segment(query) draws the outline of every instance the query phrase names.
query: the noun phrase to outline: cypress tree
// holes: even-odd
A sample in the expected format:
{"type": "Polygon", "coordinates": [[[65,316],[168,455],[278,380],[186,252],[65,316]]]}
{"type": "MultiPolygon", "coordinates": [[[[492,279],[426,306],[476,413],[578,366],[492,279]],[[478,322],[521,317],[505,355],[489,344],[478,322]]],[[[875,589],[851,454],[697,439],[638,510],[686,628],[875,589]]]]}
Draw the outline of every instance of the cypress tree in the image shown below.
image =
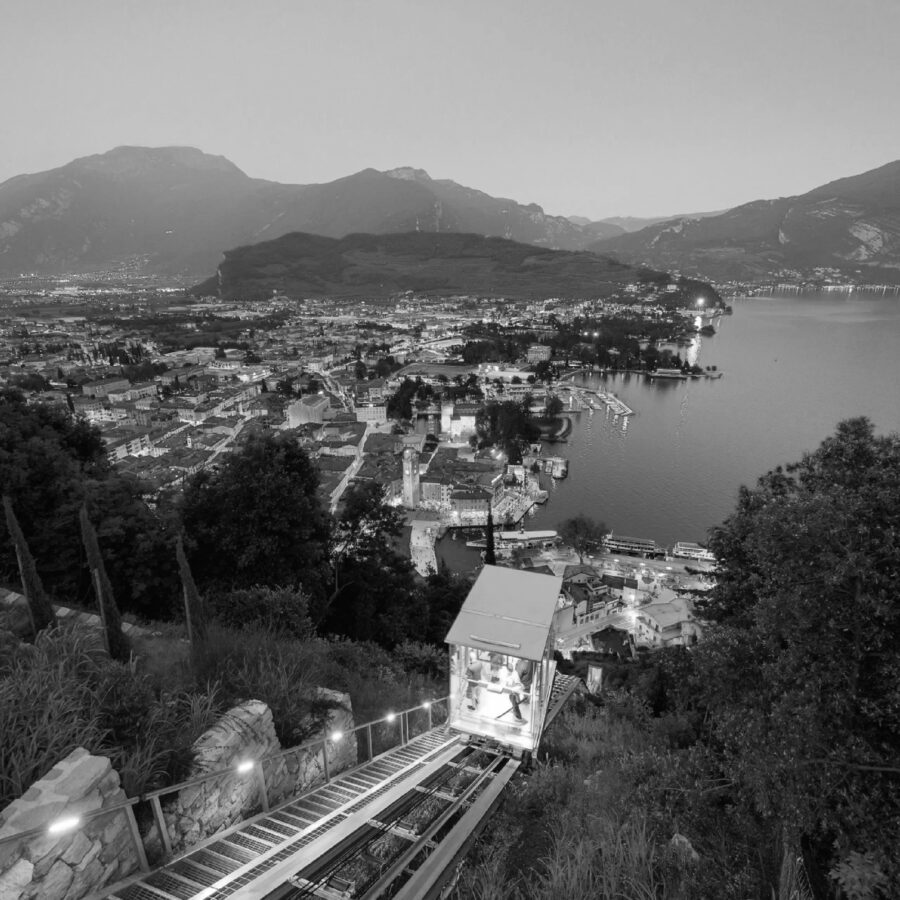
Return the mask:
{"type": "Polygon", "coordinates": [[[4,494],[3,502],[7,526],[15,548],[23,591],[27,604],[32,625],[35,635],[45,628],[54,627],[57,623],[55,611],[44,589],[29,548],[14,511],[10,497],[4,494]]]}
{"type": "Polygon", "coordinates": [[[486,565],[496,565],[496,558],[492,512],[489,507],[487,522],[486,545],[484,560],[486,565]]]}
{"type": "Polygon", "coordinates": [[[113,659],[124,662],[130,658],[130,644],[122,629],[122,620],[103,561],[95,529],[90,521],[86,507],[82,506],[80,512],[80,519],[83,541],[99,607],[107,651],[113,659]]]}
{"type": "Polygon", "coordinates": [[[176,554],[182,583],[188,636],[190,642],[192,658],[197,661],[201,649],[207,638],[207,618],[205,605],[196,587],[189,564],[184,551],[182,535],[176,537],[176,554]]]}

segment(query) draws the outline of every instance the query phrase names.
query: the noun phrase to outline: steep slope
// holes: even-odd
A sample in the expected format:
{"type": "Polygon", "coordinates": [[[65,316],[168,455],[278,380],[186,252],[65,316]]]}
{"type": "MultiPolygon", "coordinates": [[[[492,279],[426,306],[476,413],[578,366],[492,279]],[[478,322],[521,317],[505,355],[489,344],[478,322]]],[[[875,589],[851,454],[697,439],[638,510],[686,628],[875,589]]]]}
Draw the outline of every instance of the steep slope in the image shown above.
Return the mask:
{"type": "Polygon", "coordinates": [[[227,160],[187,147],[150,148],[120,147],[103,154],[82,158],[49,172],[15,177],[0,185],[0,274],[86,272],[127,267],[130,271],[197,274],[213,269],[227,248],[299,230],[337,238],[355,232],[388,233],[413,231],[472,232],[500,236],[555,248],[580,249],[598,238],[595,228],[580,228],[562,217],[547,216],[537,205],[525,206],[444,180],[436,182],[420,169],[398,169],[383,173],[370,168],[323,185],[287,185],[251,178],[227,160]]]}
{"type": "Polygon", "coordinates": [[[591,245],[591,249],[617,255],[622,259],[717,279],[762,279],[796,272],[810,278],[830,269],[865,282],[900,282],[900,160],[862,174],[835,181],[798,196],[752,202],[712,217],[675,219],[591,245]]]}
{"type": "Polygon", "coordinates": [[[440,296],[463,294],[533,298],[546,297],[603,297],[648,273],[603,256],[585,252],[558,251],[476,234],[416,232],[386,235],[357,234],[338,239],[296,232],[276,239],[227,251],[215,277],[193,289],[198,296],[216,294],[224,298],[265,299],[276,293],[300,298],[329,296],[384,297],[407,291],[440,296]]]}

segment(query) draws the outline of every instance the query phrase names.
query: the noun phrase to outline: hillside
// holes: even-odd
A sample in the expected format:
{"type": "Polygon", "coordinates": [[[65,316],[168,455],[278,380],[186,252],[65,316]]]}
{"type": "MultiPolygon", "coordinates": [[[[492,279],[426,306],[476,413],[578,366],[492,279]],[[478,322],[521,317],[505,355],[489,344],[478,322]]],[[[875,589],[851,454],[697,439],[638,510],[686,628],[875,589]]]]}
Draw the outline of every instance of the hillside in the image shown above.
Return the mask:
{"type": "Polygon", "coordinates": [[[719,280],[731,279],[748,280],[798,273],[809,278],[828,268],[859,281],[894,283],[900,281],[900,160],[862,174],[833,181],[799,196],[751,202],[712,217],[675,219],[593,244],[590,249],[664,269],[679,269],[686,273],[719,280]]]}
{"type": "Polygon", "coordinates": [[[384,297],[404,291],[437,295],[468,294],[483,296],[550,297],[606,296],[642,275],[636,268],[597,254],[551,250],[517,242],[473,234],[442,234],[416,232],[392,235],[355,234],[339,240],[303,233],[294,233],[269,241],[228,251],[215,276],[194,289],[197,294],[217,294],[225,298],[264,298],[276,293],[299,297],[343,296],[384,297]]]}
{"type": "Polygon", "coordinates": [[[583,228],[562,217],[549,216],[536,204],[523,205],[445,180],[433,180],[421,169],[402,168],[384,172],[368,169],[325,184],[290,185],[251,178],[228,160],[186,147],[119,147],[106,153],[77,159],[57,169],[31,175],[20,175],[0,184],[0,275],[126,270],[131,272],[200,275],[213,269],[226,249],[296,231],[340,238],[350,233],[453,232],[472,232],[555,248],[580,249],[619,230],[593,224],[583,228]]]}

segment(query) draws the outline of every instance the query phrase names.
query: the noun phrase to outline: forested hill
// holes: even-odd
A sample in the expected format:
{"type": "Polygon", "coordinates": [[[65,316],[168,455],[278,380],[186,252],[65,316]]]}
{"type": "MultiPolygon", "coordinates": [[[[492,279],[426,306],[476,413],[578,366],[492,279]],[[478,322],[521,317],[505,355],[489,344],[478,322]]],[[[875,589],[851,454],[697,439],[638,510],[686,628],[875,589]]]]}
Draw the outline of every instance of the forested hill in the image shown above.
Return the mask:
{"type": "Polygon", "coordinates": [[[270,241],[237,248],[226,253],[217,275],[192,289],[194,294],[259,300],[279,293],[294,297],[330,296],[383,297],[406,291],[435,295],[472,294],[483,296],[513,296],[522,298],[607,296],[638,279],[658,274],[590,252],[556,251],[503,239],[471,234],[415,232],[389,235],[353,234],[339,240],[305,233],[292,233],[270,241]]]}

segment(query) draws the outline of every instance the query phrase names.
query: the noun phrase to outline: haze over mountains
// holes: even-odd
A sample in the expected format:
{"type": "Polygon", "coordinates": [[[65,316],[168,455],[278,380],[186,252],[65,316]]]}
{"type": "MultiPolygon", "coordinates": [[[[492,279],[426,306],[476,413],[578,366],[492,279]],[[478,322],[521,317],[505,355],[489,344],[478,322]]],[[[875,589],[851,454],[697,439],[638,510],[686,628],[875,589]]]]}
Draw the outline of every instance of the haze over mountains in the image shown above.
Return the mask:
{"type": "Polygon", "coordinates": [[[472,232],[555,248],[578,249],[620,230],[603,224],[582,228],[561,217],[546,215],[540,207],[491,196],[448,180],[433,180],[421,169],[401,168],[386,172],[367,169],[326,184],[287,185],[249,177],[227,159],[186,147],[119,147],[106,153],[82,158],[51,171],[15,177],[0,185],[0,270],[1,274],[87,272],[127,266],[134,271],[201,276],[214,269],[227,249],[297,231],[337,237],[357,232],[384,233],[417,231],[472,232]]]}
{"type": "Polygon", "coordinates": [[[665,269],[677,268],[686,273],[717,280],[752,280],[794,274],[813,275],[816,269],[834,269],[855,281],[900,283],[900,160],[858,175],[839,179],[797,196],[751,202],[710,217],[671,220],[596,243],[590,249],[613,254],[621,259],[665,269]]]}

